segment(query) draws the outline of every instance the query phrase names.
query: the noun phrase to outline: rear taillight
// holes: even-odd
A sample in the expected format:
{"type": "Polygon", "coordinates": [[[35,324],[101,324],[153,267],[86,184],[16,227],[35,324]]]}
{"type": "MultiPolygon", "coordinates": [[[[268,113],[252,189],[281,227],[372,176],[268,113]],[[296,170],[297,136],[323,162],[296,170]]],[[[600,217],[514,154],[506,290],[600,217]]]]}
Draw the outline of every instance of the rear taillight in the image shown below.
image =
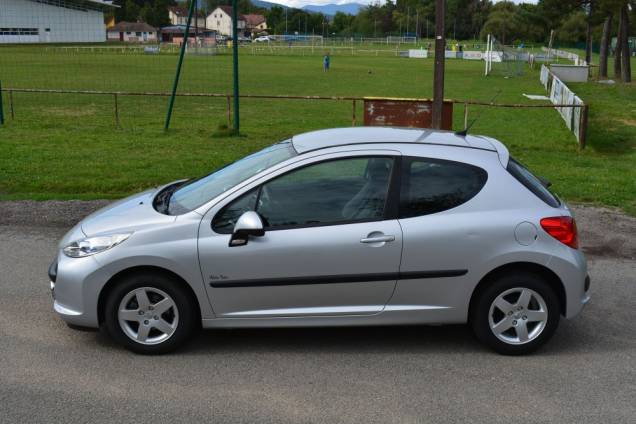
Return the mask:
{"type": "Polygon", "coordinates": [[[576,223],[572,217],[564,216],[558,217],[550,217],[541,219],[540,223],[542,228],[550,235],[554,238],[568,246],[574,249],[578,249],[578,237],[576,223]]]}

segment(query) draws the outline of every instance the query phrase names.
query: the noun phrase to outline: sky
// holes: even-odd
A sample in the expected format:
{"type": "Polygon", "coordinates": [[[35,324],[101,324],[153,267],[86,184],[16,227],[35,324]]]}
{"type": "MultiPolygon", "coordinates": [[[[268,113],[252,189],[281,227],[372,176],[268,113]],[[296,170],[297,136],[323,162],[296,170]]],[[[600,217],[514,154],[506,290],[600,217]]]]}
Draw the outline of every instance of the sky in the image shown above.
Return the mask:
{"type": "MultiPolygon", "coordinates": [[[[373,3],[378,1],[376,0],[265,0],[275,3],[283,4],[289,6],[299,8],[306,5],[319,5],[336,4],[353,3],[368,4],[373,3]]],[[[513,2],[518,3],[526,2],[527,3],[536,3],[538,0],[513,0],[513,2]]],[[[496,2],[498,0],[493,0],[496,2]]]]}

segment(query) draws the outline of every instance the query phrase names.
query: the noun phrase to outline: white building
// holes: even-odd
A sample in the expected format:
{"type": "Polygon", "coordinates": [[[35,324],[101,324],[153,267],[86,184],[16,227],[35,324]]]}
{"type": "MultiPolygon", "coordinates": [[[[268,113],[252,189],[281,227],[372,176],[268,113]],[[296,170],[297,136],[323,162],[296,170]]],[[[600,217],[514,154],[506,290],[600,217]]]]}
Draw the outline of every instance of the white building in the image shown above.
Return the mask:
{"type": "MultiPolygon", "coordinates": [[[[232,30],[232,6],[219,6],[206,17],[206,24],[207,28],[213,30],[222,35],[233,37],[232,30]]],[[[242,15],[238,15],[237,28],[240,33],[244,32],[246,27],[246,23],[242,15]]]]}
{"type": "Polygon", "coordinates": [[[101,0],[0,0],[0,43],[33,43],[102,42],[106,41],[106,28],[104,22],[104,10],[114,7],[111,3],[101,0]]]}
{"type": "Polygon", "coordinates": [[[109,41],[136,42],[157,42],[157,29],[144,22],[128,22],[122,21],[107,30],[107,37],[109,41]]]}
{"type": "MultiPolygon", "coordinates": [[[[170,22],[172,26],[183,25],[187,25],[187,21],[189,12],[188,8],[184,7],[177,6],[173,6],[168,9],[170,22]]],[[[206,24],[206,19],[204,13],[200,11],[196,12],[197,15],[198,13],[198,17],[193,16],[191,24],[192,27],[205,28],[206,24]]]]}

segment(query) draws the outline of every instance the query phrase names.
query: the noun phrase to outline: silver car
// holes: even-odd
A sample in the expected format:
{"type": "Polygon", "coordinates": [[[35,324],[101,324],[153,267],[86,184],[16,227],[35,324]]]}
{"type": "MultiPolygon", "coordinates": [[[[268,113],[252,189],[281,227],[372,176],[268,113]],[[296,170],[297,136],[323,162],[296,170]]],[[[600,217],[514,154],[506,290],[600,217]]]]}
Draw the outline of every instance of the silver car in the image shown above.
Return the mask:
{"type": "Polygon", "coordinates": [[[271,146],[198,179],[176,182],[123,199],[89,216],[68,232],[60,243],[58,255],[49,270],[55,310],[70,326],[104,328],[117,342],[138,353],[164,353],[180,346],[199,328],[290,327],[469,323],[478,339],[501,354],[524,354],[537,348],[553,335],[561,317],[574,318],[588,301],[589,280],[584,256],[578,247],[576,224],[568,207],[546,188],[550,185],[512,158],[503,144],[491,138],[420,129],[348,128],[309,132],[271,146]]]}

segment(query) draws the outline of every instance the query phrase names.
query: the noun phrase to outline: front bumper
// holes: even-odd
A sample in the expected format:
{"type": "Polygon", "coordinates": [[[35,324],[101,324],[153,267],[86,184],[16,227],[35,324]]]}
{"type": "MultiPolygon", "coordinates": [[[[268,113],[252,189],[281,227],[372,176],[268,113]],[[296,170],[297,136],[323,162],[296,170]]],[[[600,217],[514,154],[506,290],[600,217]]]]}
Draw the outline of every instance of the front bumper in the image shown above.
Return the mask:
{"type": "Polygon", "coordinates": [[[48,272],[50,289],[53,300],[53,309],[65,322],[76,326],[96,328],[99,326],[97,311],[97,302],[99,291],[107,279],[99,273],[100,265],[91,257],[76,259],[67,258],[61,253],[50,266],[48,272]]]}

